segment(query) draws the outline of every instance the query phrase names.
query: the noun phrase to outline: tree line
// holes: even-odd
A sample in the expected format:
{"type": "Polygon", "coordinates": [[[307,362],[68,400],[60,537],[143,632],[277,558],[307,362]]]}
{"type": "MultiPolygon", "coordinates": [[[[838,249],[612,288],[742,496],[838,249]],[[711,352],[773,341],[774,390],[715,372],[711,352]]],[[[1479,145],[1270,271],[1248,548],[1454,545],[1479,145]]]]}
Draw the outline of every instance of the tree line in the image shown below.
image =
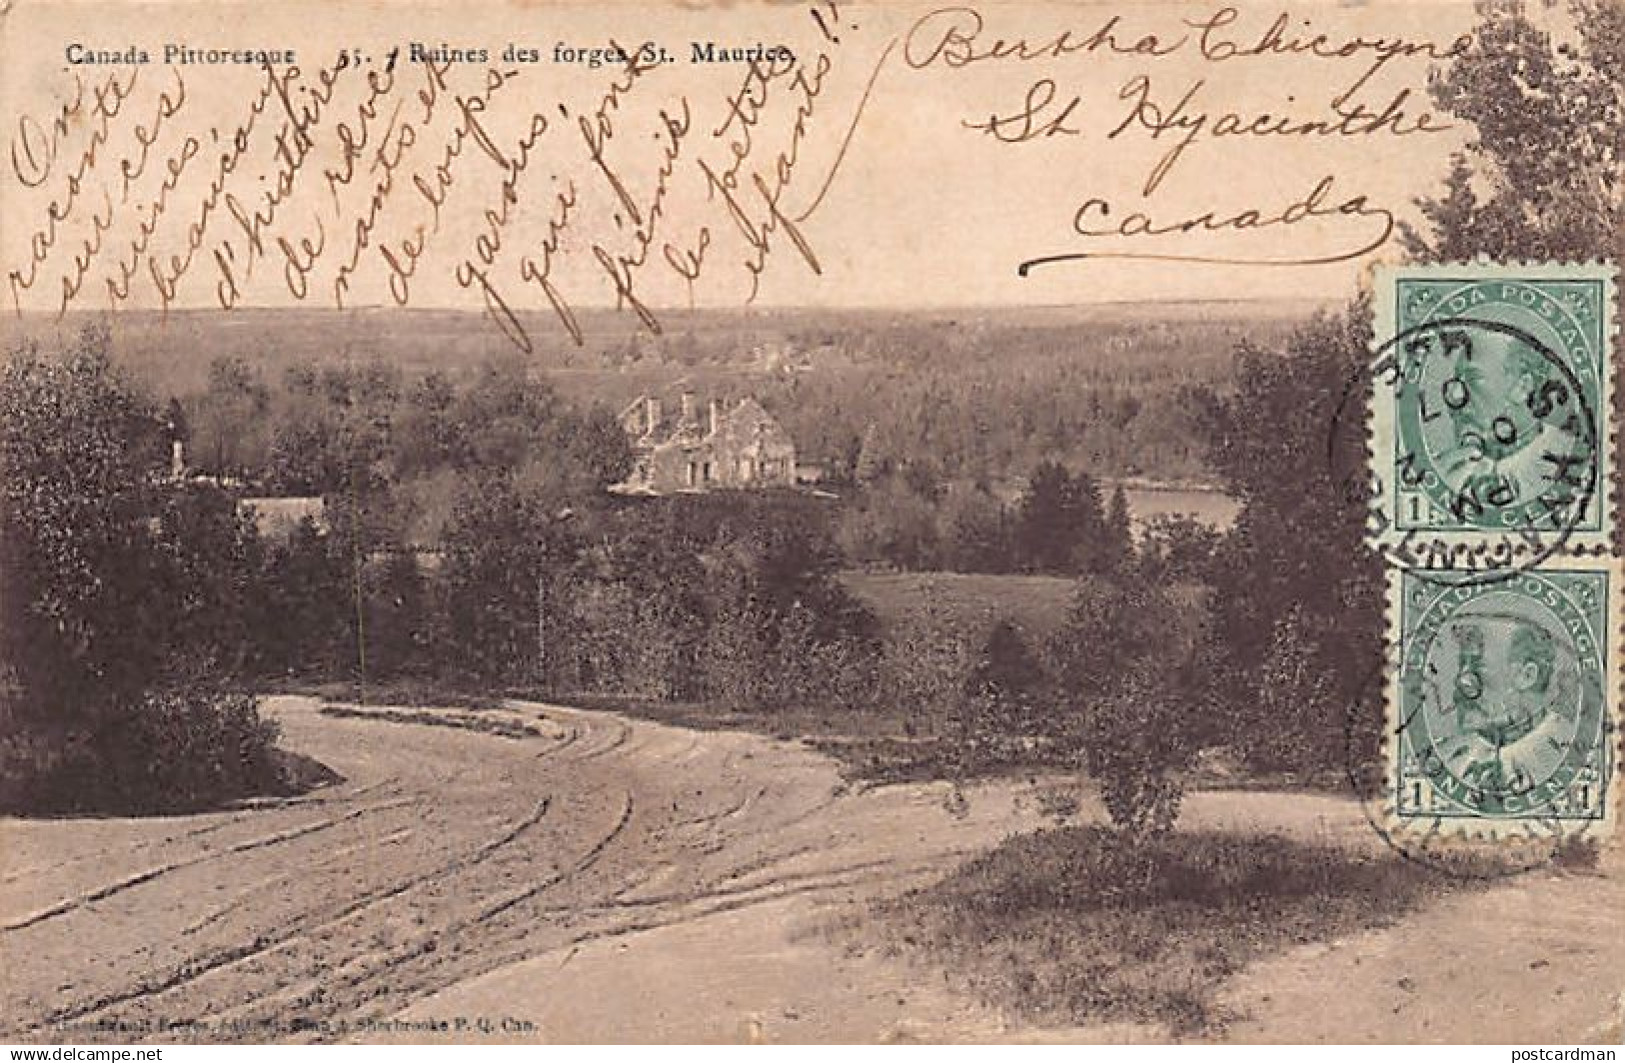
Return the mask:
{"type": "MultiPolygon", "coordinates": [[[[277,786],[274,733],[245,692],[294,683],[426,683],[439,690],[608,695],[658,702],[691,702],[756,713],[813,707],[957,716],[975,693],[972,653],[927,631],[889,631],[842,585],[844,508],[835,500],[787,491],[617,500],[605,488],[625,473],[624,439],[530,379],[496,368],[467,386],[417,390],[399,417],[384,417],[392,382],[369,368],[300,376],[267,438],[275,462],[252,484],[226,476],[174,475],[168,450],[187,416],[142,395],[111,362],[106,332],[87,331],[71,351],[15,354],[0,385],[8,419],[0,448],[8,475],[3,531],[6,617],[0,737],[11,807],[186,808],[277,786]],[[322,490],[322,517],[263,531],[249,498],[269,480],[281,489],[322,490]],[[420,541],[425,484],[445,492],[432,541],[420,541]]],[[[1121,493],[1105,504],[1093,478],[1045,463],[996,546],[1000,568],[1137,581],[1156,566],[1171,579],[1191,576],[1155,549],[1134,550],[1121,493]]]]}
{"type": "MultiPolygon", "coordinates": [[[[427,673],[459,681],[751,706],[941,701],[956,713],[962,751],[1018,739],[1090,770],[1126,832],[1157,834],[1177,813],[1181,773],[1204,745],[1229,744],[1255,769],[1362,774],[1376,759],[1381,707],[1366,689],[1382,658],[1382,569],[1363,545],[1362,472],[1326,457],[1363,462],[1363,410],[1337,406],[1369,352],[1369,309],[1360,301],[1281,336],[1239,345],[1232,380],[1185,405],[1206,467],[1243,506],[1224,535],[1174,520],[1125,546],[1123,506],[1101,495],[1087,459],[1034,437],[1026,495],[1012,508],[943,485],[978,480],[976,461],[933,467],[932,417],[897,418],[887,431],[914,435],[897,458],[841,420],[859,496],[844,508],[797,495],[614,503],[602,489],[626,471],[626,440],[607,412],[575,408],[518,365],[484,367],[465,383],[432,374],[410,384],[376,364],[291,370],[275,393],[226,363],[208,383],[212,401],[184,410],[192,447],[221,475],[324,496],[328,524],[268,542],[221,486],[164,483],[163,416],[110,366],[103,335],[51,358],[25,352],[8,363],[0,391],[3,510],[0,514],[0,749],[8,800],[183,807],[266,784],[273,733],[241,692],[268,676],[427,673]],[[916,631],[884,631],[834,576],[855,558],[894,564],[1067,574],[1078,586],[1064,630],[1042,641],[1004,625],[942,641],[916,631]]],[[[1572,41],[1556,42],[1512,4],[1486,10],[1472,49],[1434,84],[1436,102],[1480,131],[1405,239],[1413,258],[1619,256],[1624,225],[1625,14],[1614,4],[1575,0],[1572,41]],[[1525,151],[1520,131],[1537,126],[1573,151],[1525,151]]]]}
{"type": "MultiPolygon", "coordinates": [[[[189,463],[203,473],[245,481],[262,494],[344,496],[369,499],[364,515],[371,540],[391,547],[438,546],[450,518],[459,482],[484,470],[509,469],[523,493],[575,499],[625,474],[628,444],[607,409],[594,405],[566,418],[566,401],[517,361],[489,363],[458,379],[436,371],[409,382],[400,370],[377,360],[323,367],[294,364],[275,387],[239,356],[212,359],[204,389],[171,402],[166,415],[184,437],[189,463]]],[[[952,451],[936,452],[935,460],[897,455],[871,430],[849,467],[837,464],[827,485],[841,500],[837,539],[847,565],[904,570],[1071,575],[1110,570],[1122,564],[1130,547],[1127,504],[1120,487],[1107,497],[1093,471],[1066,464],[1067,448],[1053,449],[1029,468],[1001,463],[996,481],[945,477],[952,451]],[[1024,483],[1018,498],[993,485],[1024,483]]],[[[829,425],[799,406],[796,396],[780,396],[774,411],[786,420],[829,425]]],[[[1134,402],[1161,409],[1150,390],[1134,402]]],[[[1191,410],[1206,410],[1207,401],[1186,395],[1191,410]]]]}
{"type": "Polygon", "coordinates": [[[848,565],[906,571],[949,571],[965,573],[1013,573],[1067,576],[1118,571],[1131,561],[1133,548],[1128,501],[1120,484],[1107,497],[1098,479],[1087,471],[1071,471],[1057,460],[1047,459],[1037,464],[1019,497],[1008,502],[996,496],[986,484],[962,481],[944,484],[907,472],[887,474],[854,486],[842,510],[837,536],[848,565]]]}

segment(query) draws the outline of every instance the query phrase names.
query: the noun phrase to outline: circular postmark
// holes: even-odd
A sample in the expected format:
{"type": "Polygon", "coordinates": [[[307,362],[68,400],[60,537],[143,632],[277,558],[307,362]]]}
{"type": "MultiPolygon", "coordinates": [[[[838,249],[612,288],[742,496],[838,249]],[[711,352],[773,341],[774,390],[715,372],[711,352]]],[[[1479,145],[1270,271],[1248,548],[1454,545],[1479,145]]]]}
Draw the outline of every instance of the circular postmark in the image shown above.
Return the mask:
{"type": "Polygon", "coordinates": [[[1397,741],[1395,813],[1402,818],[1557,819],[1583,821],[1600,818],[1608,748],[1606,700],[1606,574],[1598,571],[1534,570],[1499,584],[1464,582],[1456,586],[1417,579],[1402,584],[1397,741]]]}
{"type": "MultiPolygon", "coordinates": [[[[1450,830],[1442,818],[1397,816],[1396,788],[1389,769],[1380,769],[1370,761],[1369,728],[1372,718],[1383,721],[1386,666],[1372,670],[1368,682],[1350,706],[1346,727],[1348,783],[1360,802],[1362,815],[1373,833],[1397,856],[1452,878],[1479,880],[1506,878],[1549,867],[1561,861],[1570,845],[1595,836],[1590,822],[1579,824],[1549,816],[1525,816],[1516,820],[1487,818],[1466,821],[1469,830],[1450,830]],[[1381,782],[1371,778],[1374,771],[1382,771],[1381,782]]],[[[1396,730],[1385,726],[1387,743],[1399,741],[1396,730]]]]}
{"type": "Polygon", "coordinates": [[[1595,365],[1588,359],[1559,356],[1555,334],[1542,338],[1531,323],[1515,323],[1503,316],[1462,318],[1436,312],[1445,307],[1485,312],[1490,308],[1474,299],[1487,282],[1438,297],[1426,289],[1407,296],[1400,320],[1415,320],[1398,346],[1400,387],[1394,393],[1392,458],[1402,492],[1392,520],[1403,530],[1498,532],[1510,529],[1600,526],[1588,502],[1596,480],[1597,437],[1593,416],[1600,394],[1595,365]]]}
{"type": "Polygon", "coordinates": [[[1395,573],[1390,584],[1390,648],[1364,678],[1347,715],[1348,779],[1374,832],[1399,854],[1455,876],[1496,877],[1541,867],[1598,840],[1607,820],[1617,736],[1608,702],[1612,575],[1605,564],[1571,559],[1555,567],[1532,570],[1492,584],[1458,574],[1395,573]],[[1379,736],[1385,748],[1374,762],[1379,736]]]}
{"type": "Polygon", "coordinates": [[[1351,376],[1333,415],[1328,442],[1328,465],[1344,482],[1349,497],[1372,506],[1370,537],[1389,564],[1424,574],[1444,573],[1451,583],[1506,581],[1561,552],[1576,532],[1600,526],[1600,441],[1596,413],[1601,394],[1594,374],[1578,371],[1536,332],[1505,320],[1441,315],[1424,316],[1379,345],[1372,360],[1351,376]],[[1349,430],[1364,397],[1374,403],[1371,465],[1366,462],[1367,435],[1349,430]]]}

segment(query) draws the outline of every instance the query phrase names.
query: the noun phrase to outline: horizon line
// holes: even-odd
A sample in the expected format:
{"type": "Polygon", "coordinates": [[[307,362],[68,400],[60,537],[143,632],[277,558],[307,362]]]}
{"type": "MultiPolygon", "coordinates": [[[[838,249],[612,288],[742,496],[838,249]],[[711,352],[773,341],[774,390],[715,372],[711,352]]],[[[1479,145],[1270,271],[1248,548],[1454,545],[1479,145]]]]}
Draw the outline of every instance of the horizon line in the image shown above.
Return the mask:
{"type": "MultiPolygon", "coordinates": [[[[1037,303],[977,303],[859,304],[844,306],[804,303],[761,306],[732,305],[720,306],[653,306],[648,309],[658,314],[714,313],[759,314],[790,312],[852,313],[857,312],[922,312],[1083,310],[1091,308],[1270,304],[1287,305],[1325,305],[1345,301],[1341,295],[1318,296],[1153,298],[1037,303]]],[[[287,311],[340,314],[370,312],[419,313],[457,313],[483,316],[488,312],[483,308],[455,306],[398,306],[382,303],[369,303],[354,306],[258,305],[227,308],[204,306],[159,308],[143,307],[93,309],[81,306],[63,311],[27,309],[0,316],[7,320],[78,316],[162,316],[168,314],[221,314],[287,311]]],[[[608,304],[578,305],[577,311],[633,314],[629,309],[608,304]]],[[[552,309],[545,307],[514,309],[516,314],[552,316],[552,309]]]]}

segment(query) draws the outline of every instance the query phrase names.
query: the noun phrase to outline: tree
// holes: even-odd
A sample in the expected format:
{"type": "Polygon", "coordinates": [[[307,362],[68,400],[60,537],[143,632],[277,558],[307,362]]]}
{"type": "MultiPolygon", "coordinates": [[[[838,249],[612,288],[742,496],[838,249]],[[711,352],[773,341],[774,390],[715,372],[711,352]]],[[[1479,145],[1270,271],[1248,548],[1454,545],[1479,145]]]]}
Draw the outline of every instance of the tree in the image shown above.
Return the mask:
{"type": "Polygon", "coordinates": [[[1246,714],[1233,741],[1252,763],[1269,768],[1308,773],[1337,762],[1346,741],[1343,714],[1346,708],[1333,698],[1331,678],[1321,667],[1317,650],[1336,632],[1314,629],[1301,606],[1293,606],[1277,620],[1259,672],[1257,711],[1246,714]]]}
{"type": "Polygon", "coordinates": [[[415,554],[400,550],[391,550],[364,562],[361,569],[364,656],[370,678],[395,676],[424,666],[428,641],[426,618],[428,594],[415,554]]]}
{"type": "MultiPolygon", "coordinates": [[[[1375,703],[1362,695],[1382,660],[1383,562],[1363,543],[1369,503],[1365,488],[1365,392],[1362,371],[1369,354],[1369,321],[1358,305],[1339,317],[1321,317],[1298,329],[1280,350],[1246,346],[1239,351],[1237,381],[1232,395],[1212,406],[1208,428],[1211,462],[1242,509],[1212,561],[1214,624],[1224,648],[1221,682],[1232,735],[1260,726],[1304,732],[1282,739],[1336,761],[1345,757],[1347,727],[1318,713],[1261,718],[1278,620],[1294,612],[1311,668],[1324,679],[1325,703],[1347,709],[1375,703]],[[1322,733],[1329,725],[1336,740],[1328,743],[1322,733]]],[[[1357,756],[1374,756],[1381,721],[1369,710],[1355,724],[1357,756]]]]}
{"type": "Polygon", "coordinates": [[[220,691],[243,661],[243,587],[252,568],[252,540],[230,501],[214,492],[193,492],[167,479],[164,424],[111,367],[106,330],[86,329],[74,346],[52,360],[31,349],[15,353],[0,377],[0,657],[5,662],[6,712],[0,719],[0,804],[25,809],[184,810],[279,787],[281,772],[271,751],[277,729],[259,717],[255,699],[220,691]]]}
{"type": "Polygon", "coordinates": [[[154,413],[112,370],[106,330],[86,329],[58,361],[32,350],[19,352],[6,365],[0,385],[0,561],[5,572],[3,654],[16,670],[24,717],[64,725],[93,722],[155,682],[163,662],[162,644],[151,633],[163,630],[162,610],[151,593],[157,561],[149,521],[156,507],[155,475],[162,466],[162,441],[154,413]]]}
{"type": "Polygon", "coordinates": [[[856,503],[844,509],[839,533],[842,552],[854,564],[892,567],[903,570],[925,570],[935,567],[940,553],[936,513],[931,503],[922,497],[899,475],[885,475],[865,488],[856,503]]]}
{"type": "Polygon", "coordinates": [[[345,482],[345,455],[339,414],[329,402],[330,389],[323,389],[321,375],[314,366],[299,364],[285,371],[280,406],[268,449],[264,474],[268,487],[281,493],[299,495],[319,495],[342,489],[345,482]]]}
{"type": "Polygon", "coordinates": [[[1107,577],[1086,577],[1078,582],[1066,622],[1050,641],[1049,656],[1058,682],[1074,696],[1095,701],[1111,693],[1117,681],[1148,653],[1174,652],[1182,626],[1177,610],[1163,589],[1141,581],[1107,577]]]}
{"type": "Polygon", "coordinates": [[[251,611],[253,669],[263,675],[322,674],[355,659],[348,643],[355,613],[356,591],[351,560],[337,555],[329,540],[308,517],[299,523],[284,541],[266,544],[251,611]]]}
{"type": "Polygon", "coordinates": [[[702,664],[708,696],[717,703],[736,711],[759,708],[770,683],[774,682],[772,648],[768,635],[769,616],[744,581],[739,581],[732,591],[716,599],[702,651],[702,664]]]}
{"type": "Polygon", "coordinates": [[[456,397],[456,390],[447,376],[441,371],[432,371],[416,382],[409,391],[398,420],[395,436],[398,470],[403,477],[427,475],[443,468],[463,463],[462,442],[457,432],[452,413],[456,397]]]}
{"type": "Polygon", "coordinates": [[[1003,747],[1041,733],[1047,725],[1044,716],[1051,691],[1048,671],[1042,658],[1031,649],[1020,628],[1007,617],[996,622],[989,630],[980,651],[964,682],[962,720],[968,739],[981,746],[1003,747]]]}
{"type": "Polygon", "coordinates": [[[489,682],[515,682],[535,679],[538,665],[544,664],[538,632],[562,631],[569,609],[562,585],[577,551],[557,513],[547,511],[516,491],[507,477],[489,475],[472,479],[458,503],[446,535],[443,577],[447,647],[462,670],[489,682]]]}
{"type": "Polygon", "coordinates": [[[856,456],[853,462],[853,475],[856,482],[860,485],[868,484],[878,478],[889,466],[889,460],[882,455],[877,426],[872,420],[865,426],[856,456]]]}
{"type": "Polygon", "coordinates": [[[1187,514],[1164,514],[1149,520],[1143,527],[1136,557],[1136,571],[1139,578],[1162,585],[1181,583],[1212,584],[1214,559],[1224,536],[1211,525],[1187,514]]]}
{"type": "Polygon", "coordinates": [[[165,671],[173,680],[183,668],[191,685],[226,686],[240,679],[252,658],[252,603],[256,578],[263,568],[263,547],[251,518],[240,511],[232,495],[211,485],[176,484],[155,499],[155,517],[149,524],[155,556],[150,593],[155,602],[161,602],[162,625],[147,635],[165,649],[165,671]]]}
{"type": "Polygon", "coordinates": [[[1184,791],[1183,773],[1188,769],[1200,744],[1197,720],[1202,708],[1189,691],[1153,660],[1136,661],[1104,698],[1080,703],[1074,717],[1076,746],[1083,766],[1096,783],[1118,839],[1132,852],[1171,829],[1177,818],[1184,791]]]}
{"type": "Polygon", "coordinates": [[[942,560],[948,569],[959,572],[1000,573],[1008,571],[1011,565],[1008,523],[1004,507],[982,484],[968,484],[961,482],[949,492],[940,509],[942,560]]]}
{"type": "Polygon", "coordinates": [[[191,426],[190,460],[210,473],[240,477],[261,471],[264,467],[268,442],[265,437],[270,394],[259,372],[240,356],[221,356],[210,361],[205,392],[195,400],[191,426]]]}
{"type": "Polygon", "coordinates": [[[765,692],[771,699],[788,706],[805,705],[826,692],[828,686],[820,639],[817,632],[818,620],[813,610],[796,599],[778,619],[773,656],[774,683],[765,692]]]}
{"type": "Polygon", "coordinates": [[[1457,59],[1431,86],[1439,108],[1471,125],[1476,133],[1464,154],[1453,159],[1442,196],[1419,201],[1428,231],[1407,227],[1403,234],[1407,250],[1419,259],[1437,261],[1468,259],[1479,255],[1508,260],[1585,260],[1600,256],[1625,257],[1625,13],[1625,7],[1612,0],[1569,0],[1566,26],[1550,12],[1539,24],[1521,0],[1480,4],[1481,19],[1470,51],[1457,59]]]}
{"type": "Polygon", "coordinates": [[[1183,792],[1182,774],[1210,732],[1210,664],[1205,624],[1188,620],[1193,610],[1182,606],[1169,590],[1138,580],[1111,577],[1082,581],[1069,620],[1050,645],[1059,707],[1048,722],[1059,750],[1081,765],[1096,783],[1116,833],[1127,849],[1134,850],[1173,827],[1183,792]]]}
{"type": "Polygon", "coordinates": [[[1108,569],[1104,539],[1105,519],[1098,482],[1086,473],[1072,475],[1056,461],[1043,461],[1036,467],[1019,507],[1015,531],[1015,549],[1019,565],[1024,571],[1051,574],[1075,574],[1082,571],[1104,571],[1108,569]]]}
{"type": "MultiPolygon", "coordinates": [[[[878,664],[878,694],[894,708],[906,712],[902,725],[906,734],[931,733],[946,729],[944,725],[962,721],[965,715],[965,683],[976,658],[978,634],[961,619],[928,599],[924,607],[888,629],[878,664]]],[[[959,737],[961,743],[976,743],[983,737],[961,725],[959,737]]],[[[971,749],[967,761],[976,759],[971,749]]]]}
{"type": "Polygon", "coordinates": [[[1104,520],[1099,552],[1101,571],[1118,571],[1127,567],[1134,558],[1134,546],[1129,508],[1124,487],[1119,483],[1114,488],[1104,520]]]}

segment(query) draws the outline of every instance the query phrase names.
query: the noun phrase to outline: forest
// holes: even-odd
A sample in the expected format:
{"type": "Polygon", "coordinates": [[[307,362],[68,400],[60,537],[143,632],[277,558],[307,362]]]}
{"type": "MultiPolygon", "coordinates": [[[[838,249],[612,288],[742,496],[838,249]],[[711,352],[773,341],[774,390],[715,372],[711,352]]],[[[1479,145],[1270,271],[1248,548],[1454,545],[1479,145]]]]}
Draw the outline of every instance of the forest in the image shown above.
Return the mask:
{"type": "MultiPolygon", "coordinates": [[[[559,336],[523,362],[524,370],[585,409],[599,404],[615,411],[640,394],[688,390],[725,399],[752,393],[788,427],[805,459],[825,465],[836,478],[921,466],[938,481],[1016,482],[1046,458],[1098,476],[1141,476],[1162,482],[1208,479],[1193,425],[1189,389],[1224,384],[1238,342],[1277,340],[1317,307],[1298,303],[1242,302],[1166,307],[1139,304],[949,311],[692,311],[668,314],[659,335],[633,331],[607,312],[588,319],[588,347],[579,350],[559,336]]],[[[425,310],[391,311],[248,310],[230,315],[178,312],[167,317],[122,313],[111,341],[114,360],[155,396],[179,398],[185,406],[260,409],[277,402],[291,378],[329,370],[387,372],[407,391],[426,379],[459,386],[511,357],[476,313],[425,310]]],[[[264,465],[265,432],[215,450],[205,416],[199,419],[200,465],[264,465]]],[[[8,348],[29,339],[62,345],[87,322],[70,315],[57,326],[43,320],[0,324],[8,348]]]]}
{"type": "MultiPolygon", "coordinates": [[[[599,694],[815,719],[841,711],[882,713],[945,740],[941,772],[966,774],[1010,756],[1040,756],[1086,770],[1100,785],[1113,822],[1133,834],[1166,830],[1197,751],[1222,747],[1251,769],[1369,785],[1383,718],[1369,683],[1382,664],[1383,563],[1365,547],[1364,417],[1337,404],[1370,353],[1370,304],[1359,297],[1331,310],[1264,313],[1252,304],[964,313],[674,315],[656,338],[628,332],[586,354],[557,343],[532,364],[495,361],[461,314],[263,316],[120,323],[118,335],[66,321],[56,338],[16,334],[0,385],[0,805],[191,808],[264,787],[274,728],[258,719],[249,693],[277,679],[419,677],[475,693],[599,694]],[[829,490],[616,501],[604,489],[626,471],[627,445],[612,412],[642,390],[684,384],[715,397],[756,393],[828,472],[829,490]],[[852,567],[1005,572],[1073,581],[1066,617],[1047,633],[997,620],[970,630],[881,622],[841,574],[852,567]],[[1214,482],[1241,507],[1233,526],[1219,530],[1174,518],[1131,535],[1107,476],[1214,482]],[[247,493],[320,495],[325,518],[271,538],[237,500],[247,493]],[[176,477],[164,449],[179,436],[192,457],[176,477]]],[[[1557,44],[1513,6],[1486,8],[1473,48],[1431,87],[1436,105],[1478,130],[1402,241],[1411,261],[1625,258],[1620,132],[1625,126],[1625,12],[1617,5],[1575,0],[1574,41],[1557,44]],[[1565,150],[1529,151],[1523,136],[1534,128],[1565,150]]]]}
{"type": "MultiPolygon", "coordinates": [[[[1023,494],[1042,470],[1075,476],[1087,526],[1122,518],[1123,500],[1110,498],[1113,481],[1204,487],[1215,478],[1203,452],[1202,423],[1228,386],[1233,350],[1244,336],[1283,336],[1293,320],[1281,304],[1220,304],[1152,313],[1144,306],[966,313],[692,313],[660,337],[638,334],[607,344],[592,365],[580,354],[563,366],[468,343],[471,321],[412,311],[382,323],[369,311],[332,319],[303,312],[251,313],[253,327],[185,316],[160,328],[139,317],[120,323],[107,339],[113,361],[156,402],[183,443],[189,473],[236,482],[247,494],[365,497],[369,537],[391,546],[434,549],[450,516],[460,476],[480,466],[511,467],[522,490],[539,495],[578,493],[555,477],[602,478],[625,455],[611,414],[639,395],[689,390],[726,401],[753,395],[783,423],[839,510],[836,533],[846,565],[878,570],[1071,573],[1096,564],[1036,547],[1020,528],[1023,494]],[[567,405],[580,415],[562,434],[544,421],[567,405]]],[[[71,342],[66,322],[55,343],[71,342]]]]}
{"type": "MultiPolygon", "coordinates": [[[[628,471],[628,440],[602,404],[583,409],[515,362],[493,363],[454,380],[434,373],[414,380],[376,360],[353,366],[291,366],[274,386],[238,359],[212,361],[202,393],[163,400],[114,362],[110,333],[89,327],[64,351],[15,351],[0,382],[7,468],[5,672],[2,676],[9,805],[180,808],[230,795],[227,779],[266,781],[271,731],[253,713],[246,691],[338,682],[358,690],[403,682],[445,691],[626,698],[640,704],[694,704],[722,712],[873,716],[902,731],[941,739],[984,720],[989,687],[976,660],[1004,675],[1003,657],[1092,654],[1091,638],[1075,637],[1070,651],[1050,633],[881,621],[844,580],[855,522],[891,512],[880,492],[919,474],[920,465],[844,482],[846,492],[743,491],[659,498],[619,498],[606,490],[628,471]],[[319,498],[317,515],[280,529],[259,519],[255,498],[319,498]],[[196,755],[214,742],[227,742],[234,757],[196,755]]],[[[1078,623],[1111,626],[1097,599],[1122,582],[1188,582],[1213,537],[1172,521],[1136,546],[1120,489],[1108,496],[1093,475],[1045,458],[1011,504],[996,506],[982,523],[960,519],[939,549],[973,569],[1098,580],[1080,595],[1078,623]]],[[[1047,663],[1022,678],[1024,701],[1051,670],[1047,663]]],[[[921,499],[953,496],[922,480],[921,499]]]]}

